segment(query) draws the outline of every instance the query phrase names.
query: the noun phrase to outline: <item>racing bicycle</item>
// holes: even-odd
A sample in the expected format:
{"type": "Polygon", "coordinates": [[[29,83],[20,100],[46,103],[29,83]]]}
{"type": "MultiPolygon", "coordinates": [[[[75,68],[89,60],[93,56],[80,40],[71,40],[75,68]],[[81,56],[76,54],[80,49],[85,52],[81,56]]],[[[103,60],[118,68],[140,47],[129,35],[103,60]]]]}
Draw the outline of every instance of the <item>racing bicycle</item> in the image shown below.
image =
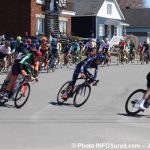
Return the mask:
{"type": "MultiPolygon", "coordinates": [[[[15,82],[11,91],[8,96],[9,99],[7,100],[3,98],[3,96],[0,97],[0,105],[4,105],[7,102],[12,100],[13,102],[14,100],[14,104],[16,108],[22,108],[20,107],[24,106],[28,99],[30,94],[30,88],[31,90],[30,86],[29,81],[34,81],[38,82],[34,77],[33,79],[32,69],[31,71],[28,75],[24,76],[20,74],[21,75],[18,75],[16,82],[15,82]]],[[[5,80],[3,84],[0,84],[0,93],[4,93],[9,82],[10,81],[5,80]]],[[[30,66],[27,64],[30,68],[32,66],[30,66]]]]}
{"type": "MultiPolygon", "coordinates": [[[[79,107],[86,103],[91,93],[91,84],[92,82],[95,87],[99,81],[100,80],[94,80],[89,77],[83,78],[79,77],[81,78],[77,78],[77,82],[76,82],[77,84],[79,80],[80,83],[75,85],[73,89],[69,92],[69,98],[73,98],[73,104],[75,107],[79,107]]],[[[72,81],[67,81],[67,82],[63,84],[59,91],[57,95],[57,100],[58,104],[62,104],[68,100],[62,99],[62,96],[66,90],[66,89],[71,82],[72,81]]]]}
{"type": "MultiPolygon", "coordinates": [[[[125,108],[125,109],[127,113],[127,114],[131,115],[135,115],[141,112],[142,111],[144,111],[137,108],[134,107],[134,106],[138,101],[142,99],[143,96],[146,91],[147,90],[142,89],[138,89],[134,91],[129,95],[129,96],[126,101],[125,108]]],[[[144,107],[147,108],[150,106],[150,95],[146,100],[144,104],[144,107]]]]}

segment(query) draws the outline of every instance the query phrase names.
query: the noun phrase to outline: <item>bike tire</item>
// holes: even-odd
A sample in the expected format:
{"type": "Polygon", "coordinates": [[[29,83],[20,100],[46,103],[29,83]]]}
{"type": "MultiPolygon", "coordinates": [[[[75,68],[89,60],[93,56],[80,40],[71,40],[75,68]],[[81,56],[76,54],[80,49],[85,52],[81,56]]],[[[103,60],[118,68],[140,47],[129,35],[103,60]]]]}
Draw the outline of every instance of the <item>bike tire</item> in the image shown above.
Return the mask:
{"type": "Polygon", "coordinates": [[[64,83],[61,87],[57,95],[57,103],[61,105],[62,104],[67,100],[62,99],[61,97],[63,93],[63,89],[64,91],[68,85],[69,85],[71,81],[68,81],[64,83]]]}
{"type": "MultiPolygon", "coordinates": [[[[30,94],[30,87],[29,83],[25,83],[24,86],[29,89],[28,90],[28,92],[24,94],[26,94],[26,97],[24,101],[23,99],[23,101],[20,105],[20,100],[24,97],[23,94],[21,96],[21,92],[20,94],[22,87],[23,86],[20,86],[16,93],[14,100],[14,104],[16,108],[22,108],[20,107],[24,106],[28,99],[30,94]]],[[[24,92],[25,92],[25,91],[24,90],[24,92]]],[[[26,90],[27,90],[27,89],[26,89],[26,90]]]]}
{"type": "Polygon", "coordinates": [[[83,84],[81,85],[76,89],[74,98],[73,103],[75,107],[79,107],[86,103],[91,93],[91,86],[88,84],[83,84]],[[82,94],[86,94],[85,93],[87,89],[89,89],[89,91],[85,99],[83,99],[83,101],[80,100],[82,99],[78,99],[78,96],[82,94]],[[83,91],[84,93],[82,93],[83,91]]]}
{"type": "Polygon", "coordinates": [[[51,68],[52,70],[53,73],[56,69],[56,65],[55,65],[51,68]]]}
{"type": "MultiPolygon", "coordinates": [[[[140,99],[142,99],[142,97],[146,90],[143,89],[138,89],[132,92],[127,99],[125,104],[125,109],[128,115],[132,115],[132,116],[137,114],[142,111],[138,109],[135,109],[135,111],[132,111],[129,109],[129,104],[131,104],[132,105],[132,110],[135,107],[133,106],[135,104],[131,103],[131,102],[134,102],[132,101],[130,102],[130,101],[133,98],[133,96],[135,96],[135,94],[140,93],[143,95],[140,97],[140,99]],[[129,103],[130,102],[130,103],[129,103]]],[[[138,97],[139,98],[139,97],[138,97]]],[[[137,98],[136,98],[137,99],[137,98]]]]}

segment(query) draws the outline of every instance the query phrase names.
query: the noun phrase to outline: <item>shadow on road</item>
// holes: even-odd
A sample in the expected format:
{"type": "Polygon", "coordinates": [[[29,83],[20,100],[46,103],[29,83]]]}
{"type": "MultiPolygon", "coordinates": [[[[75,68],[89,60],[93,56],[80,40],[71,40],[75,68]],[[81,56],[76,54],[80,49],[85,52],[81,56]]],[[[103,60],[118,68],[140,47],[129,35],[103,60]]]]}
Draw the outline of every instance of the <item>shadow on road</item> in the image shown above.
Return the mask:
{"type": "Polygon", "coordinates": [[[14,105],[6,104],[2,105],[0,105],[0,107],[2,107],[13,108],[13,109],[16,108],[14,105]]]}
{"type": "Polygon", "coordinates": [[[73,107],[75,105],[68,103],[66,103],[60,104],[56,102],[49,102],[49,104],[57,106],[68,106],[73,107]]]}
{"type": "Polygon", "coordinates": [[[129,117],[140,118],[144,117],[149,118],[150,118],[150,115],[136,114],[138,115],[130,115],[123,113],[118,113],[117,115],[129,117]]]}

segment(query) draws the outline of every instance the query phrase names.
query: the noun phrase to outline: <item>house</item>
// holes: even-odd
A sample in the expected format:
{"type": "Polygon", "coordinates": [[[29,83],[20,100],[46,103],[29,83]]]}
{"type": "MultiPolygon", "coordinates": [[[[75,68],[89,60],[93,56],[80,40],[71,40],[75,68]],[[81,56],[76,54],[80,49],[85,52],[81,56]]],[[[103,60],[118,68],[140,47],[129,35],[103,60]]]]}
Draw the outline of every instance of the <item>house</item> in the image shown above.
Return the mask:
{"type": "Polygon", "coordinates": [[[55,32],[56,27],[60,34],[61,33],[66,34],[71,32],[71,15],[75,15],[75,13],[70,10],[72,6],[73,5],[72,0],[13,0],[13,3],[10,3],[10,0],[2,0],[0,6],[0,21],[1,19],[0,28],[0,35],[6,35],[6,37],[15,36],[19,35],[23,36],[27,34],[32,36],[45,35],[50,36],[51,32],[55,32]],[[53,18],[55,18],[55,22],[54,20],[53,18]]]}
{"type": "Polygon", "coordinates": [[[145,41],[150,42],[150,20],[149,16],[150,12],[150,8],[133,9],[129,9],[131,8],[127,9],[123,9],[122,11],[126,19],[125,21],[130,24],[130,26],[126,28],[127,35],[128,34],[132,34],[138,37],[139,41],[139,42],[143,43],[145,41]]]}
{"type": "Polygon", "coordinates": [[[86,38],[89,37],[103,39],[106,37],[110,40],[111,40],[114,35],[117,36],[124,36],[122,35],[126,34],[126,27],[130,24],[128,24],[124,22],[125,19],[123,14],[122,13],[116,0],[75,0],[74,7],[76,14],[73,18],[72,16],[72,33],[77,36],[86,38]]]}
{"type": "Polygon", "coordinates": [[[24,35],[27,33],[30,35],[44,34],[44,19],[45,17],[43,9],[44,2],[41,0],[24,0],[26,1],[18,0],[13,0],[13,3],[10,3],[10,0],[2,0],[0,6],[0,21],[1,19],[0,28],[0,34],[5,34],[5,35],[10,37],[11,36],[24,35]]]}

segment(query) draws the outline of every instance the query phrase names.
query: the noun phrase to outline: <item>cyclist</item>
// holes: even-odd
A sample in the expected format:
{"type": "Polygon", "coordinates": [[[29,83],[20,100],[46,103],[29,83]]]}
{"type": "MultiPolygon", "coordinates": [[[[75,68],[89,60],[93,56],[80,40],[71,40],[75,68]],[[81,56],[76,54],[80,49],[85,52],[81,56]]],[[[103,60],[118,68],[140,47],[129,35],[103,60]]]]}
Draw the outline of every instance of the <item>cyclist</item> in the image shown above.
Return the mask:
{"type": "Polygon", "coordinates": [[[58,51],[59,47],[58,46],[58,42],[57,38],[52,38],[51,43],[51,54],[55,57],[60,57],[58,55],[58,51]]]}
{"type": "Polygon", "coordinates": [[[70,41],[68,40],[67,39],[63,46],[64,60],[64,65],[67,65],[68,63],[68,56],[67,58],[69,51],[70,48],[71,44],[70,46],[70,41]]]}
{"type": "Polygon", "coordinates": [[[92,81],[96,80],[97,76],[98,69],[98,65],[102,64],[103,62],[104,60],[105,62],[106,57],[107,56],[103,54],[100,54],[96,55],[96,57],[88,57],[81,61],[76,67],[73,74],[72,80],[66,89],[65,93],[62,95],[62,99],[68,99],[69,97],[69,92],[73,89],[79,74],[81,73],[81,77],[85,78],[87,75],[90,76],[91,80],[94,80],[92,81]],[[88,70],[88,68],[95,68],[95,71],[93,76],[88,70]]]}
{"type": "Polygon", "coordinates": [[[4,60],[3,61],[3,65],[4,69],[3,67],[4,71],[7,65],[8,58],[10,57],[11,51],[10,45],[9,41],[5,41],[4,46],[3,44],[0,48],[0,59],[4,60]]]}
{"type": "Polygon", "coordinates": [[[147,42],[145,41],[144,40],[143,48],[145,55],[148,51],[149,49],[149,46],[147,42]]]}
{"type": "Polygon", "coordinates": [[[42,61],[41,59],[43,65],[44,62],[44,67],[46,67],[47,63],[47,57],[48,45],[48,41],[47,37],[43,36],[41,39],[41,43],[40,50],[42,54],[42,61]]]}
{"type": "Polygon", "coordinates": [[[75,41],[71,44],[70,49],[68,55],[68,56],[72,56],[71,59],[72,57],[73,63],[76,63],[79,57],[80,47],[78,42],[76,41],[78,40],[73,40],[75,41]]]}
{"type": "Polygon", "coordinates": [[[4,82],[8,82],[8,84],[4,93],[1,93],[0,96],[4,98],[2,99],[8,100],[9,96],[9,94],[10,94],[14,84],[15,84],[15,82],[19,74],[22,74],[24,76],[30,75],[29,79],[30,77],[31,79],[31,74],[28,74],[32,71],[30,66],[32,66],[34,71],[34,76],[37,81],[38,81],[38,74],[39,60],[41,59],[42,55],[42,53],[40,51],[36,50],[32,53],[29,53],[25,56],[19,60],[19,59],[15,61],[10,72],[8,73],[7,77],[4,82]]]}
{"type": "Polygon", "coordinates": [[[76,54],[80,51],[80,47],[77,41],[78,40],[74,40],[74,41],[71,45],[69,52],[69,54],[76,55],[78,55],[76,54]]]}
{"type": "Polygon", "coordinates": [[[142,58],[144,51],[142,43],[139,43],[138,46],[138,52],[140,59],[141,62],[142,58]]]}
{"type": "Polygon", "coordinates": [[[93,56],[94,50],[94,45],[91,38],[89,38],[87,43],[85,45],[85,49],[84,50],[86,54],[86,56],[93,56]]]}
{"type": "Polygon", "coordinates": [[[108,63],[109,62],[111,62],[111,57],[110,46],[109,42],[107,38],[106,39],[105,37],[104,42],[102,46],[102,50],[101,53],[102,53],[106,54],[107,58],[108,59],[105,59],[104,65],[108,63]]]}

